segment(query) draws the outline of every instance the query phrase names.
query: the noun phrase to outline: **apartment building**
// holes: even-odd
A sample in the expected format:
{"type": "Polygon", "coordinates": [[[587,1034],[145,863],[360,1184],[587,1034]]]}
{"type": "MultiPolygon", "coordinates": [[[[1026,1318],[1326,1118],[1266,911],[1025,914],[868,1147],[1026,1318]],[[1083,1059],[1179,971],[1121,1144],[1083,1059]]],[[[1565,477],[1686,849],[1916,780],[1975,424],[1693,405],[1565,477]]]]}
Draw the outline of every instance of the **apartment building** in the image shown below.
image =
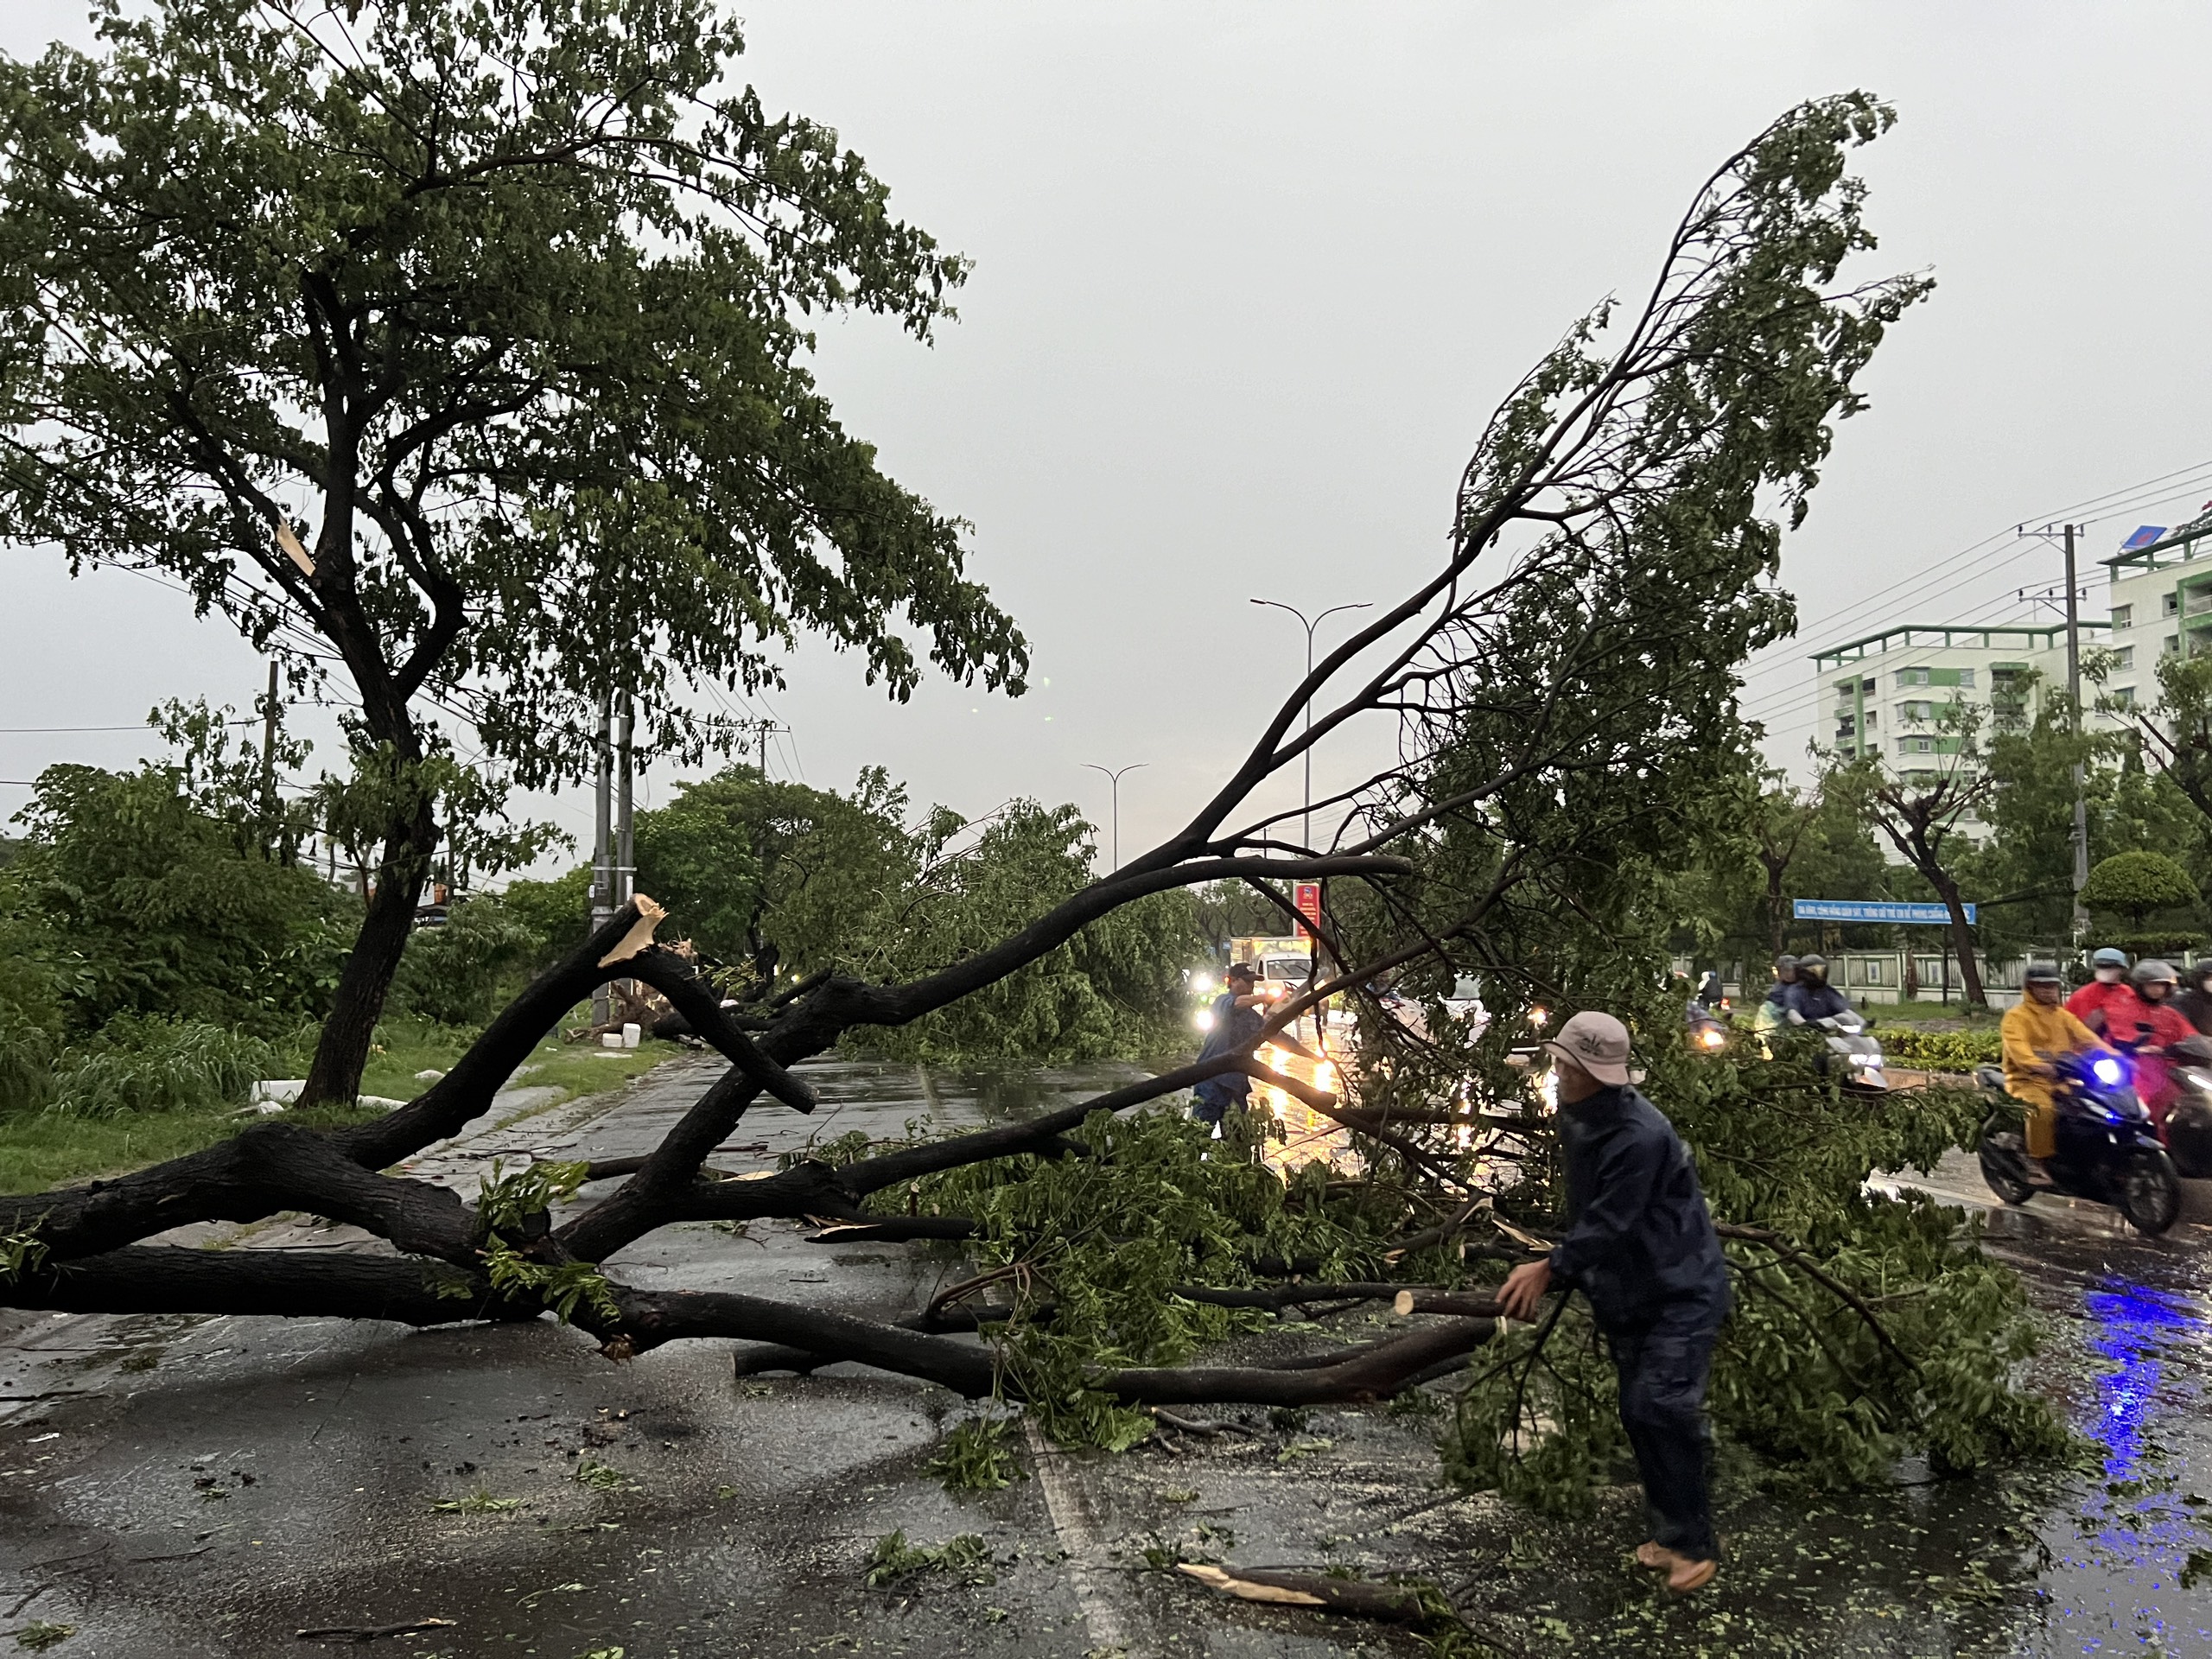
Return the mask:
{"type": "MultiPolygon", "coordinates": [[[[1954,764],[1962,740],[1942,728],[1941,710],[1953,699],[1979,705],[1987,711],[1983,730],[1999,729],[2032,717],[2031,674],[2039,673],[2044,684],[2064,685],[2067,672],[2064,626],[2056,623],[2003,626],[1905,625],[1828,648],[1815,654],[1815,693],[1833,721],[1820,726],[1821,746],[1844,756],[1878,754],[1899,775],[1936,774],[1954,764]]],[[[2109,624],[2083,620],[2083,643],[2105,644],[2109,624]]],[[[2212,604],[2208,604],[2204,624],[2212,627],[2212,604]]],[[[2207,557],[2206,577],[2212,582],[2212,557],[2207,557]]]]}
{"type": "Polygon", "coordinates": [[[2156,664],[2163,657],[2179,653],[2195,657],[2212,649],[2212,510],[2174,531],[2146,526],[2134,534],[2117,556],[2102,561],[2109,574],[2109,636],[2099,639],[2113,652],[2105,690],[2124,702],[2155,702],[2158,694],[2156,664]]]}

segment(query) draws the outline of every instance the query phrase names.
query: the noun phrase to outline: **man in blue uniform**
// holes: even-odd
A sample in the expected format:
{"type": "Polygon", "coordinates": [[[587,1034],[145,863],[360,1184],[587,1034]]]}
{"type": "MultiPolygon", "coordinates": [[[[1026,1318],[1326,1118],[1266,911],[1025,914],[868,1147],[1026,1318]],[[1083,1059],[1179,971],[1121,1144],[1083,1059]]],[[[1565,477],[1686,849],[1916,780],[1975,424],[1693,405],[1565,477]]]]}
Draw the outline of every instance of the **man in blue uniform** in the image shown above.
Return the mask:
{"type": "Polygon", "coordinates": [[[1639,1565],[1666,1573],[1669,1590],[1687,1594],[1709,1583],[1718,1567],[1707,1487],[1711,1436],[1702,1410],[1713,1349],[1730,1302],[1726,1264],[1690,1154],[1665,1117],[1629,1083],[1630,1034],[1619,1020],[1586,1011],[1571,1019],[1546,1046],[1554,1057],[1567,1183],[1568,1232],[1547,1258],[1516,1268],[1501,1287],[1499,1300],[1508,1317],[1529,1320],[1555,1278],[1584,1293],[1617,1365],[1621,1419],[1634,1449],[1654,1534],[1636,1553],[1639,1565]]]}

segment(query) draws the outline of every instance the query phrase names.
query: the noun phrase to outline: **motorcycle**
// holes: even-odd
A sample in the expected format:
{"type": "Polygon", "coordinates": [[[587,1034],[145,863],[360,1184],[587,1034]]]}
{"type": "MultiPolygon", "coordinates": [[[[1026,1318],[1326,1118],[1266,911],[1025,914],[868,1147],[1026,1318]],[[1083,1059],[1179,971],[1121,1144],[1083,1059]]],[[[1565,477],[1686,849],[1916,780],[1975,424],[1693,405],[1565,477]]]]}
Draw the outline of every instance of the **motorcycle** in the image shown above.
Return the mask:
{"type": "Polygon", "coordinates": [[[1993,1108],[1979,1137],[1978,1157],[1986,1183],[2008,1205],[2025,1205],[2037,1192],[2050,1190],[2115,1207],[2139,1230],[2149,1236],[2164,1233],[2179,1216],[2181,1192],[2177,1170],[2131,1083],[2127,1064],[2107,1051],[2056,1056],[2053,1094],[2056,1105],[2055,1154],[2044,1163],[2050,1184],[2036,1181],[2018,1123],[2021,1104],[2005,1091],[2003,1075],[1996,1067],[1980,1067],[1976,1077],[1993,1108]]]}
{"type": "Polygon", "coordinates": [[[2186,1179],[2212,1178],[2212,1039],[2200,1035],[2169,1046],[2170,1074],[2180,1090],[2168,1109],[2164,1127],[2168,1150],[2179,1174],[2186,1179]]]}
{"type": "Polygon", "coordinates": [[[1868,1033],[1866,1020],[1856,1010],[1850,1010],[1808,1022],[1825,1034],[1827,1053],[1821,1058],[1824,1071],[1842,1072],[1845,1088],[1862,1092],[1887,1092],[1890,1087],[1885,1074],[1885,1058],[1878,1040],[1868,1033]]]}
{"type": "Polygon", "coordinates": [[[1686,1038],[1693,1051],[1708,1054],[1717,1054],[1727,1046],[1731,1033],[1726,1002],[1717,1010],[1697,1000],[1688,1003],[1686,1014],[1686,1038]]]}

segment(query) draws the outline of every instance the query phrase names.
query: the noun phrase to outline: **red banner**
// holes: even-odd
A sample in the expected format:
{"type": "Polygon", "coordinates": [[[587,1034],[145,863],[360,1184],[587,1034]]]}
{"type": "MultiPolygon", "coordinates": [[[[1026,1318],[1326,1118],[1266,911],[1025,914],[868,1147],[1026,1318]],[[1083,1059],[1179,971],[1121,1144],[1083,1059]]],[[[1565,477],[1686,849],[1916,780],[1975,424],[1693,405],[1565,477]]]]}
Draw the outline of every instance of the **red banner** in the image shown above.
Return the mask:
{"type": "MultiPolygon", "coordinates": [[[[1321,908],[1320,885],[1316,882],[1300,882],[1294,886],[1294,901],[1295,908],[1310,922],[1319,924],[1321,908]]],[[[1312,930],[1301,925],[1299,931],[1300,937],[1312,937],[1312,930]]]]}

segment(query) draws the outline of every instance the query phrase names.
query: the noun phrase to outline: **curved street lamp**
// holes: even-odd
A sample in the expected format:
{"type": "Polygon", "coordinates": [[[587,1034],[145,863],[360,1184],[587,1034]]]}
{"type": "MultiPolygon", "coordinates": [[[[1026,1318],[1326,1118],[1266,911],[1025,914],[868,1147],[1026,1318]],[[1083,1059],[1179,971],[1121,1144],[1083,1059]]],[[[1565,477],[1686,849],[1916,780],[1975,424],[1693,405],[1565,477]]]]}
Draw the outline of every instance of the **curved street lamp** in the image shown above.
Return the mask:
{"type": "Polygon", "coordinates": [[[1110,769],[1096,763],[1082,763],[1086,768],[1098,771],[1109,777],[1112,786],[1112,868],[1118,869],[1120,866],[1118,830],[1118,788],[1120,778],[1128,771],[1143,768],[1149,763],[1134,763],[1117,769],[1110,769]]]}
{"type": "MultiPolygon", "coordinates": [[[[1310,679],[1313,671],[1315,632],[1319,623],[1336,613],[1372,607],[1369,602],[1338,605],[1326,609],[1310,620],[1299,608],[1281,601],[1253,597],[1251,604],[1281,609],[1295,616],[1305,626],[1306,644],[1306,677],[1310,679]]],[[[1301,835],[1303,845],[1311,849],[1312,750],[1309,744],[1304,753],[1304,808],[1301,835]]],[[[1305,702],[1305,731],[1311,735],[1311,696],[1305,702]]]]}

